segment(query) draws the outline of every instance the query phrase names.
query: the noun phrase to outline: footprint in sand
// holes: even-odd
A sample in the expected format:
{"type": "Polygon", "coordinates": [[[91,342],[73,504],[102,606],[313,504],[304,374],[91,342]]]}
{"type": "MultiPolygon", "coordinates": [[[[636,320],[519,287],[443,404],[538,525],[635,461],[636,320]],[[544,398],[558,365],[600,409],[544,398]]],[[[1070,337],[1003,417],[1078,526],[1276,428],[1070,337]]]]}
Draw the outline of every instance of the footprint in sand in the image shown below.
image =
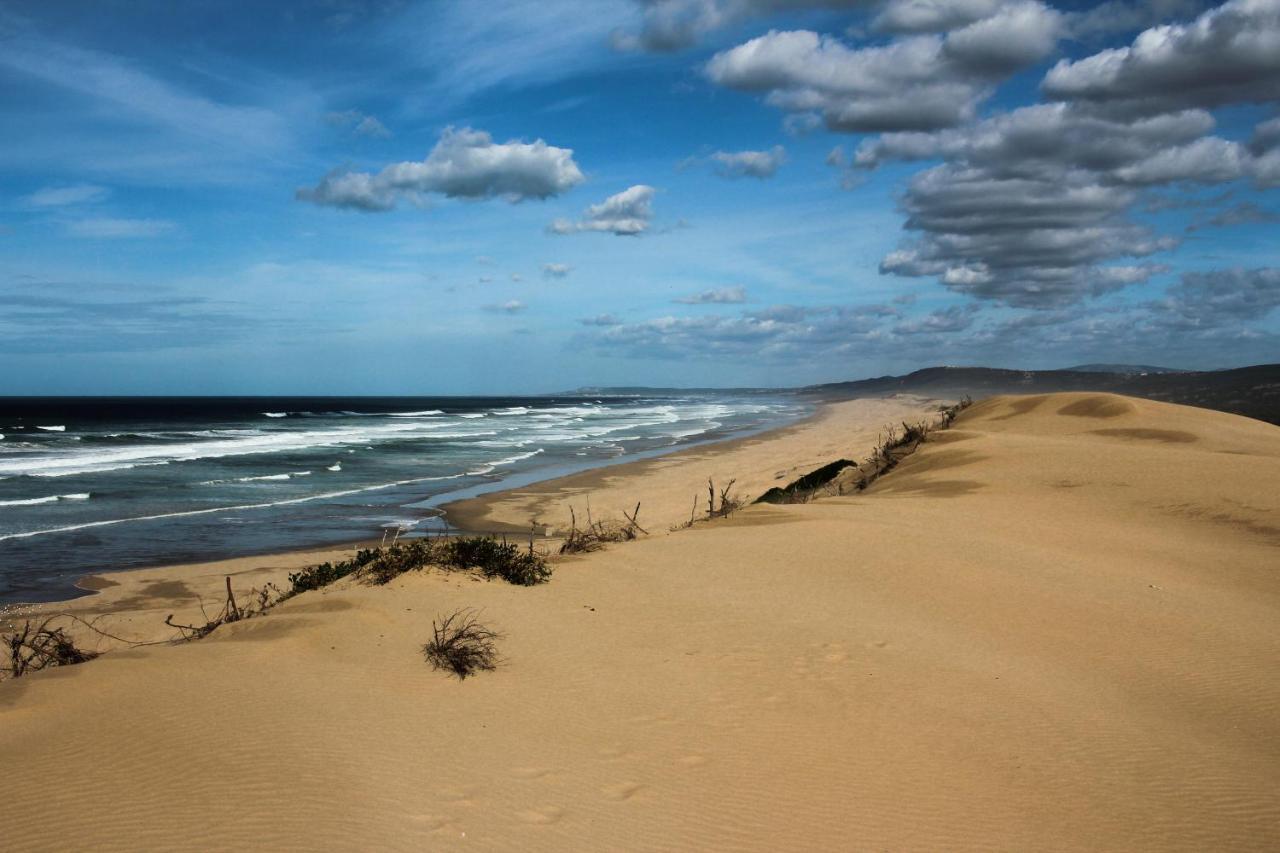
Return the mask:
{"type": "Polygon", "coordinates": [[[630,799],[643,789],[643,785],[636,783],[622,783],[604,787],[602,790],[603,795],[609,799],[617,801],[625,801],[630,799]]]}
{"type": "Polygon", "coordinates": [[[517,812],[515,816],[522,821],[534,825],[549,825],[558,822],[564,815],[564,810],[553,806],[545,806],[517,812]]]}

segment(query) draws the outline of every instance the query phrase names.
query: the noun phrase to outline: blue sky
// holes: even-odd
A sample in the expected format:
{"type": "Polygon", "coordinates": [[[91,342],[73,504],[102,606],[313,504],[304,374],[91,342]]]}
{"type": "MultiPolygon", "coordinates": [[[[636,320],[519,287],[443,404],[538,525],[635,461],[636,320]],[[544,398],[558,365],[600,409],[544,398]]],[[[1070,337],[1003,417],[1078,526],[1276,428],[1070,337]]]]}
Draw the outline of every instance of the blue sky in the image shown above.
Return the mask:
{"type": "Polygon", "coordinates": [[[487,3],[332,0],[270,4],[99,2],[5,3],[0,16],[0,393],[498,393],[548,391],[584,385],[791,385],[901,372],[937,363],[1047,368],[1095,360],[1210,368],[1276,360],[1280,307],[1280,0],[1159,0],[1053,5],[1035,0],[496,0],[487,3]]]}

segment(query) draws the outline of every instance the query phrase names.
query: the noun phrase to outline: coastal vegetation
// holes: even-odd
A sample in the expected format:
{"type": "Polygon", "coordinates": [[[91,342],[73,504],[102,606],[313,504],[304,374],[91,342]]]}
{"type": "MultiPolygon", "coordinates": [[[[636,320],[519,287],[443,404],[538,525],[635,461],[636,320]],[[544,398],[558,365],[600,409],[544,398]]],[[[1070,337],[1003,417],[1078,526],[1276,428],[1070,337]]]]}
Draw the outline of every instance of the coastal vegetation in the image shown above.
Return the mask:
{"type": "Polygon", "coordinates": [[[65,629],[54,624],[56,617],[50,617],[37,624],[30,621],[25,622],[22,628],[4,637],[3,642],[8,659],[0,669],[0,678],[8,677],[17,678],[33,672],[48,668],[82,663],[97,657],[99,653],[78,648],[65,629]]]}
{"type": "Polygon", "coordinates": [[[451,672],[461,680],[479,671],[494,670],[499,662],[496,646],[502,635],[480,623],[476,610],[462,609],[432,623],[433,639],[422,647],[424,656],[434,669],[451,672]]]}
{"type": "Polygon", "coordinates": [[[421,539],[358,551],[355,556],[347,560],[323,563],[289,575],[290,595],[322,587],[353,574],[371,585],[384,585],[405,572],[432,567],[455,571],[477,570],[485,578],[499,578],[515,585],[530,586],[549,581],[552,571],[545,557],[534,550],[531,540],[526,550],[514,543],[489,537],[459,537],[453,538],[421,539]]]}
{"type": "Polygon", "coordinates": [[[592,518],[589,500],[585,527],[579,528],[575,508],[570,506],[571,523],[559,550],[561,554],[586,553],[602,549],[606,543],[629,541],[636,539],[639,535],[648,533],[638,522],[640,507],[639,501],[630,515],[623,509],[624,523],[613,520],[596,520],[592,518]]]}
{"type": "Polygon", "coordinates": [[[900,431],[896,425],[890,426],[878,439],[869,456],[861,464],[844,458],[822,466],[804,475],[785,486],[772,488],[757,498],[756,503],[794,504],[805,503],[821,495],[844,495],[847,486],[850,490],[863,491],[873,482],[896,467],[902,459],[914,452],[928,437],[931,432],[949,428],[961,412],[972,404],[972,399],[966,395],[956,403],[940,407],[936,421],[902,422],[900,431]]]}

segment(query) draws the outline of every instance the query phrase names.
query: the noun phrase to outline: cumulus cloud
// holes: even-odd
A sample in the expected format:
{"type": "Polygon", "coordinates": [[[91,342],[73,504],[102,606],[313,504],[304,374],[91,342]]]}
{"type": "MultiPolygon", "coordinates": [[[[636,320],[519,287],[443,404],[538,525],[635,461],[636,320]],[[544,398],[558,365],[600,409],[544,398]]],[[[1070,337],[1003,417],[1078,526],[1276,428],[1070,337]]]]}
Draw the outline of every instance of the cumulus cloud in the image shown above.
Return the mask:
{"type": "Polygon", "coordinates": [[[1159,152],[1197,142],[1215,126],[1212,116],[1204,110],[1191,110],[1133,120],[1112,119],[1069,104],[1053,103],[1020,108],[964,128],[935,134],[910,133],[890,134],[862,142],[854,156],[854,164],[861,168],[874,168],[885,160],[915,160],[943,158],[1011,175],[1055,169],[1076,169],[1110,174],[1117,179],[1123,169],[1132,169],[1159,152]]]}
{"type": "Polygon", "coordinates": [[[601,203],[588,207],[580,221],[574,222],[564,219],[557,219],[548,227],[552,233],[561,234],[588,231],[605,232],[620,236],[637,236],[648,230],[652,217],[652,201],[656,189],[647,185],[636,185],[607,198],[601,203]]]}
{"type": "Polygon", "coordinates": [[[1280,3],[1275,0],[1232,0],[1206,12],[1190,23],[1158,26],[1141,32],[1130,46],[1105,50],[1078,61],[1061,60],[1046,76],[1041,87],[1051,98],[1086,102],[1117,114],[1154,113],[1194,107],[1213,107],[1234,103],[1259,103],[1280,101],[1280,3]]]}
{"type": "Polygon", "coordinates": [[[325,176],[316,187],[297,190],[297,198],[320,205],[374,212],[391,210],[401,198],[438,194],[449,198],[482,199],[499,197],[513,203],[529,199],[543,199],[562,194],[585,180],[569,149],[551,146],[539,139],[531,143],[515,140],[496,144],[488,133],[468,128],[448,127],[425,160],[390,164],[376,174],[348,171],[337,171],[325,176]]]}
{"type": "Polygon", "coordinates": [[[1092,7],[1066,15],[1070,34],[1078,39],[1092,39],[1120,33],[1126,33],[1195,16],[1208,4],[1206,0],[1108,0],[1092,7]]]}
{"type": "Polygon", "coordinates": [[[1280,116],[1261,123],[1256,127],[1249,142],[1249,148],[1254,154],[1261,155],[1274,150],[1280,148],[1280,116]]]}
{"type": "Polygon", "coordinates": [[[567,277],[574,267],[565,263],[553,263],[546,263],[542,265],[542,270],[544,277],[560,279],[567,277]]]}
{"type": "Polygon", "coordinates": [[[352,133],[362,136],[387,138],[392,135],[389,129],[375,116],[368,115],[358,110],[353,109],[344,111],[327,113],[325,117],[326,122],[336,127],[350,129],[352,133]]]}
{"type": "Polygon", "coordinates": [[[107,197],[110,191],[104,187],[87,184],[72,185],[42,188],[23,198],[22,202],[25,206],[33,208],[51,208],[84,205],[100,201],[107,197]]]}
{"type": "Polygon", "coordinates": [[[788,11],[812,9],[850,9],[873,5],[874,0],[637,0],[643,18],[638,31],[616,30],[611,37],[615,49],[631,51],[672,52],[692,47],[706,34],[753,17],[788,11]]]}
{"type": "Polygon", "coordinates": [[[1022,0],[997,6],[991,14],[945,34],[911,35],[880,46],[852,48],[836,38],[809,31],[772,32],[715,55],[706,65],[707,76],[718,84],[743,91],[761,93],[771,105],[793,112],[818,112],[831,130],[850,132],[924,131],[956,126],[973,118],[978,104],[990,95],[992,85],[1015,71],[1046,57],[1055,47],[1060,28],[1060,14],[1036,0],[1022,0]]]}
{"type": "Polygon", "coordinates": [[[66,224],[66,231],[73,236],[92,239],[124,239],[157,237],[176,231],[176,225],[171,221],[152,219],[132,219],[99,217],[75,220],[66,224]]]}
{"type": "Polygon", "coordinates": [[[1115,175],[1129,184],[1162,184],[1178,182],[1220,183],[1238,179],[1246,174],[1250,166],[1247,149],[1237,143],[1218,138],[1204,138],[1188,144],[1164,149],[1137,163],[1117,170],[1115,175]]]}
{"type": "Polygon", "coordinates": [[[732,286],[707,290],[694,295],[678,298],[672,301],[679,304],[739,304],[747,301],[746,290],[741,286],[732,286]]]}
{"type": "Polygon", "coordinates": [[[709,158],[718,174],[729,178],[749,177],[764,179],[773,177],[780,166],[786,162],[785,149],[781,146],[775,146],[770,149],[762,151],[750,150],[732,152],[718,151],[711,154],[709,158]]]}
{"type": "Polygon", "coordinates": [[[900,33],[932,33],[943,32],[965,26],[993,14],[1002,4],[1003,0],[889,0],[872,22],[873,28],[881,32],[900,33]]]}
{"type": "Polygon", "coordinates": [[[1089,105],[1062,102],[1025,107],[964,127],[932,133],[895,133],[864,141],[853,155],[853,166],[870,170],[886,160],[944,160],[944,164],[914,177],[901,200],[907,228],[918,236],[882,261],[881,272],[907,276],[934,276],[949,289],[1018,306],[1050,308],[1146,280],[1153,265],[1116,266],[1118,260],[1144,257],[1176,246],[1175,239],[1157,236],[1128,218],[1142,188],[1180,184],[1216,184],[1249,177],[1264,186],[1262,163],[1246,145],[1212,136],[1215,120],[1205,109],[1186,109],[1164,114],[1124,118],[1097,111],[1089,105]],[[1139,274],[1120,274],[1116,269],[1137,269],[1139,274]]]}
{"type": "Polygon", "coordinates": [[[1118,258],[1142,257],[1175,247],[1177,241],[1157,236],[1120,216],[1135,200],[1131,190],[1098,184],[1086,174],[1057,174],[1040,177],[1005,177],[980,169],[945,164],[917,175],[910,183],[902,203],[908,216],[906,227],[920,235],[912,244],[885,257],[880,271],[905,276],[933,276],[952,290],[1017,306],[1053,307],[1135,283],[1134,275],[1107,273],[1102,263],[1118,258]]]}

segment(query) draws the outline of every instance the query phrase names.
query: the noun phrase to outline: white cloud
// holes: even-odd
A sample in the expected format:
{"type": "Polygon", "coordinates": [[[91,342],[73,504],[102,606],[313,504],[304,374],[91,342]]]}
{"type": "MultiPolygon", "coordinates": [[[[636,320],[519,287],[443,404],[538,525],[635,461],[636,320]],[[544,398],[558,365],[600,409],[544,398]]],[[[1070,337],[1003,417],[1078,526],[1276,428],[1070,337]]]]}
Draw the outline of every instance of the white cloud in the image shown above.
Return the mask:
{"type": "Polygon", "coordinates": [[[485,310],[497,313],[514,314],[520,313],[526,310],[528,306],[522,301],[513,299],[502,303],[488,305],[484,306],[485,310]]]}
{"type": "Polygon", "coordinates": [[[1058,12],[1035,0],[1021,0],[1003,4],[990,15],[948,33],[943,42],[944,53],[964,69],[993,76],[1002,76],[1035,63],[1048,56],[1054,50],[1061,32],[1062,22],[1058,12]]]}
{"type": "Polygon", "coordinates": [[[22,199],[24,205],[35,208],[74,206],[94,203],[107,197],[110,191],[104,187],[87,184],[73,185],[43,188],[22,199]]]}
{"type": "Polygon", "coordinates": [[[1108,0],[1090,8],[1067,14],[1069,28],[1073,37],[1085,39],[1135,31],[1156,25],[1196,16],[1206,4],[1208,0],[1108,0]]]}
{"type": "Polygon", "coordinates": [[[1246,175],[1251,166],[1248,150],[1237,143],[1214,137],[1200,139],[1188,144],[1164,149],[1137,163],[1117,170],[1116,175],[1126,182],[1136,184],[1162,184],[1181,181],[1204,183],[1220,183],[1234,180],[1246,175]]]}
{"type": "Polygon", "coordinates": [[[970,24],[994,13],[1002,4],[1003,0],[889,0],[872,22],[872,26],[878,31],[896,33],[932,33],[943,32],[970,24]]]}
{"type": "Polygon", "coordinates": [[[671,52],[691,47],[707,34],[750,18],[782,12],[812,9],[850,9],[874,5],[875,0],[636,0],[642,11],[642,22],[638,32],[615,30],[612,37],[613,45],[620,50],[641,50],[657,52],[671,52]]]}
{"type": "Polygon", "coordinates": [[[635,185],[587,208],[582,219],[576,223],[563,219],[557,219],[548,227],[552,233],[563,234],[586,231],[605,232],[620,236],[636,236],[648,230],[652,217],[652,200],[656,190],[649,185],[635,185]]]}
{"type": "Polygon", "coordinates": [[[728,178],[751,177],[762,179],[773,177],[780,166],[786,162],[786,154],[783,146],[775,146],[771,149],[762,151],[750,150],[731,152],[717,151],[710,155],[710,160],[715,164],[716,172],[728,178]]]}
{"type": "Polygon", "coordinates": [[[1043,59],[1055,48],[1061,27],[1061,15],[1036,0],[1019,0],[994,7],[990,14],[942,35],[914,35],[895,39],[884,45],[852,48],[832,36],[804,30],[768,33],[713,56],[706,66],[707,77],[718,84],[743,91],[763,93],[770,104],[793,113],[819,112],[830,129],[847,132],[877,132],[937,129],[956,126],[971,119],[995,82],[1023,67],[1043,59]]]}
{"type": "Polygon", "coordinates": [[[746,290],[741,286],[733,286],[723,288],[707,290],[691,296],[678,298],[672,301],[679,304],[739,304],[747,301],[746,290]]]}
{"type": "Polygon", "coordinates": [[[402,162],[389,165],[376,174],[349,171],[330,173],[316,187],[297,191],[297,198],[320,205],[371,211],[391,210],[401,198],[437,193],[452,198],[478,199],[500,197],[514,203],[529,199],[543,199],[563,193],[585,180],[569,149],[550,146],[540,139],[530,143],[514,140],[499,144],[487,133],[469,128],[448,127],[424,161],[402,162]]]}
{"type": "Polygon", "coordinates": [[[1275,0],[1231,0],[1201,15],[1191,23],[1159,26],[1141,32],[1130,46],[1106,50],[1077,61],[1061,60],[1045,77],[1042,88],[1049,97],[1090,103],[1126,116],[1138,112],[1153,113],[1191,107],[1213,107],[1234,103],[1280,102],[1280,3],[1275,0]]]}
{"type": "Polygon", "coordinates": [[[567,277],[573,268],[570,264],[551,262],[542,265],[542,272],[545,277],[561,279],[567,277]]]}
{"type": "Polygon", "coordinates": [[[71,221],[66,226],[68,232],[72,236],[95,239],[119,239],[155,237],[170,233],[176,229],[176,225],[170,221],[149,219],[97,218],[88,218],[71,221]]]}

